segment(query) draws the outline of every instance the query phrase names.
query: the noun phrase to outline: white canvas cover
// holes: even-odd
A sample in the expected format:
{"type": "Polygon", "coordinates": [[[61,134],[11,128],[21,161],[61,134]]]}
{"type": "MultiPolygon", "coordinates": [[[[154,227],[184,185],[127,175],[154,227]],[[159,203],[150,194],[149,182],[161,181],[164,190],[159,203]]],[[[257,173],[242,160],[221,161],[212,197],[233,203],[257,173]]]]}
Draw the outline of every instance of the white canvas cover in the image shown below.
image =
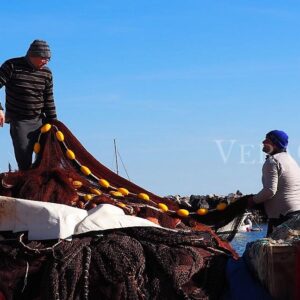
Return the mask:
{"type": "Polygon", "coordinates": [[[145,226],[160,227],[159,225],[145,219],[133,216],[126,215],[122,209],[109,204],[102,204],[88,211],[81,209],[61,204],[35,201],[8,197],[0,196],[0,231],[10,231],[17,232],[28,231],[28,240],[67,239],[71,239],[73,235],[81,234],[86,232],[129,227],[143,227],[145,226]]]}

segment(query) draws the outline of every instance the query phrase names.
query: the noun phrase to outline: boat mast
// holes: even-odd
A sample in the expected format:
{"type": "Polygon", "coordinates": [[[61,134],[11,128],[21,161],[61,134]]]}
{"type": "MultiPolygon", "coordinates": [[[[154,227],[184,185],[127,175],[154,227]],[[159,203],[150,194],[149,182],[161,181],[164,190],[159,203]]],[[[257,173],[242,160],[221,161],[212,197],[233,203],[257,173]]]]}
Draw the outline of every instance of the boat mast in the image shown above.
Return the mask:
{"type": "Polygon", "coordinates": [[[117,152],[116,141],[114,138],[114,146],[115,154],[116,168],[116,173],[119,174],[118,163],[117,152]]]}
{"type": "Polygon", "coordinates": [[[126,168],[121,156],[117,148],[116,141],[116,139],[114,139],[114,149],[115,155],[116,171],[117,175],[119,175],[119,171],[118,158],[119,158],[121,162],[127,177],[129,181],[131,181],[129,177],[129,175],[126,168]]]}

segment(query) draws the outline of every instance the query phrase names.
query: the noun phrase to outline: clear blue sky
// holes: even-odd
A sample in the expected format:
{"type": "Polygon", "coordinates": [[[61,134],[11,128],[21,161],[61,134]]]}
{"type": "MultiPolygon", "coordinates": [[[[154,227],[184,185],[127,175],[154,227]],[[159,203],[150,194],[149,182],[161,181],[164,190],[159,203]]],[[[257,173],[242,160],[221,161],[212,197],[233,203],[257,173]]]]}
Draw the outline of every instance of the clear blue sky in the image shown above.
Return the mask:
{"type": "MultiPolygon", "coordinates": [[[[300,112],[300,2],[288,0],[234,0],[230,1],[220,0],[152,1],[146,0],[40,1],[21,1],[11,0],[2,2],[0,13],[1,26],[0,59],[1,63],[10,58],[25,55],[29,45],[35,39],[43,39],[49,42],[53,56],[49,64],[54,76],[54,91],[59,119],[66,124],[86,148],[101,162],[109,168],[114,169],[113,139],[117,140],[119,151],[132,181],[141,186],[159,195],[178,194],[182,195],[215,193],[223,196],[238,189],[245,193],[257,193],[261,187],[261,170],[263,159],[260,146],[266,132],[273,129],[285,130],[290,136],[290,152],[300,161],[300,135],[299,126],[300,112]]],[[[16,168],[7,124],[0,132],[0,172],[6,171],[9,162],[16,168]]],[[[1,104],[4,105],[4,88],[0,93],[1,104]]],[[[121,176],[126,176],[121,167],[121,176]]]]}

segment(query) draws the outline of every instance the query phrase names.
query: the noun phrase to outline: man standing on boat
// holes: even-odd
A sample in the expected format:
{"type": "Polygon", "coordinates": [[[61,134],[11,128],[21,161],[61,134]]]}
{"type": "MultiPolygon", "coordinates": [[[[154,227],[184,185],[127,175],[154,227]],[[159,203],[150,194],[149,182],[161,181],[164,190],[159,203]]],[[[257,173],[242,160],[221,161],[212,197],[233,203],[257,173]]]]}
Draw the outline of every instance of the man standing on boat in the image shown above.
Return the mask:
{"type": "Polygon", "coordinates": [[[16,160],[18,164],[19,170],[26,170],[30,168],[32,161],[33,147],[44,119],[50,120],[56,118],[56,111],[53,96],[53,85],[52,74],[50,70],[46,65],[49,61],[51,57],[50,49],[46,41],[40,40],[34,40],[31,44],[27,52],[26,56],[7,60],[0,68],[0,88],[5,87],[6,97],[5,114],[0,102],[0,126],[2,127],[5,122],[10,124],[10,133],[13,143],[16,160]]]}
{"type": "Polygon", "coordinates": [[[267,215],[269,219],[267,237],[271,234],[275,227],[291,218],[297,214],[300,214],[300,169],[297,163],[287,152],[288,136],[285,132],[278,130],[274,130],[269,132],[263,142],[263,152],[267,153],[267,157],[262,169],[262,177],[263,189],[257,194],[250,198],[250,206],[256,204],[263,203],[267,215]]]}

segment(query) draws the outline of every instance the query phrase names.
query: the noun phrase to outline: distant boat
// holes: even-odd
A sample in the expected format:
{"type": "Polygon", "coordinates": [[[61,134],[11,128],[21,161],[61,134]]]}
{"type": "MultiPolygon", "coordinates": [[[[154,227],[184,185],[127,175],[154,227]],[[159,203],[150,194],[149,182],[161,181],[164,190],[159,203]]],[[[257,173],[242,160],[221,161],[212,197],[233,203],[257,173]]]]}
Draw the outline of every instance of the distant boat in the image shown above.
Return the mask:
{"type": "Polygon", "coordinates": [[[234,226],[236,221],[235,219],[223,227],[217,229],[216,232],[218,234],[227,234],[233,232],[233,231],[238,232],[244,232],[259,231],[263,230],[258,225],[255,227],[253,227],[253,223],[252,220],[251,220],[253,216],[251,212],[247,212],[243,214],[240,224],[237,229],[234,229],[234,226]]]}
{"type": "Polygon", "coordinates": [[[253,225],[251,219],[252,214],[250,213],[245,213],[243,216],[243,218],[239,227],[238,228],[238,232],[248,232],[252,231],[253,227],[253,225]]]}

